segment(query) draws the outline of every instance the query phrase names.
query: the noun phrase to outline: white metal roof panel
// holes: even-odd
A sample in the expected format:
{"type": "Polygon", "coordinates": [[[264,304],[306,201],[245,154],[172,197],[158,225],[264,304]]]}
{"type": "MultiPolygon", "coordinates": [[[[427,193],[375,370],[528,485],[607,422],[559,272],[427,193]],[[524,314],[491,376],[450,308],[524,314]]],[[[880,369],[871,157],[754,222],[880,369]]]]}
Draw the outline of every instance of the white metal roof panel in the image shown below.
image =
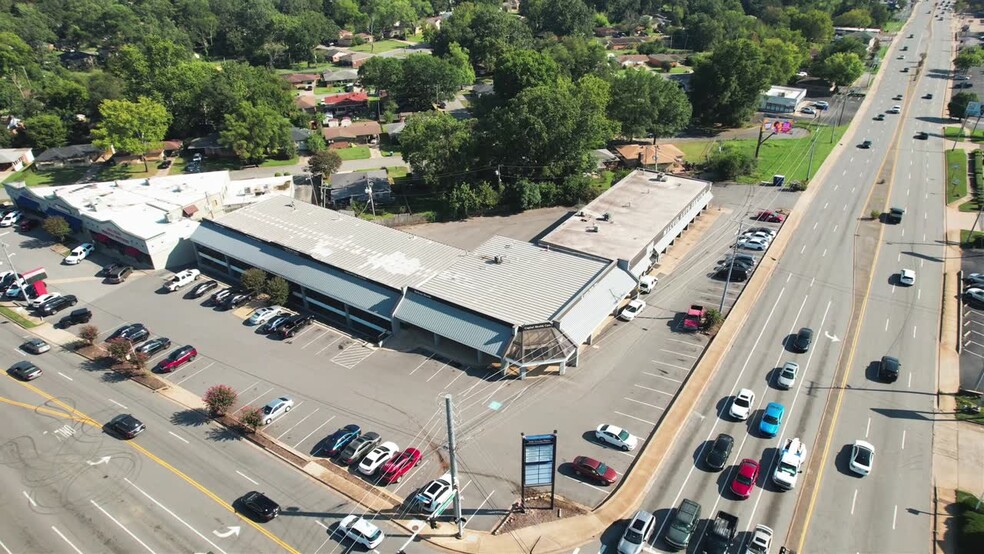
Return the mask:
{"type": "Polygon", "coordinates": [[[630,274],[617,267],[612,267],[608,274],[590,287],[584,294],[560,319],[560,327],[573,343],[578,345],[583,343],[591,334],[618,305],[636,286],[636,281],[630,274]]]}
{"type": "Polygon", "coordinates": [[[496,357],[500,357],[512,339],[512,328],[505,324],[466,310],[461,309],[436,299],[430,298],[410,289],[397,309],[394,318],[432,332],[438,335],[496,357]]]}

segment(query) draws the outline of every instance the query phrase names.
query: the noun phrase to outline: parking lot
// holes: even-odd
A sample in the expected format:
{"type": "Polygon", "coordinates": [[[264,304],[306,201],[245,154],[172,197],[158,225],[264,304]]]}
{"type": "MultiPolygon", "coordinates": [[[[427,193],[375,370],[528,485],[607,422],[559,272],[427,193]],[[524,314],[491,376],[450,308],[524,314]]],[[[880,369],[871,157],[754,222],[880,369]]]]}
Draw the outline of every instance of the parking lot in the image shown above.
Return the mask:
{"type": "MultiPolygon", "coordinates": [[[[579,366],[569,368],[566,376],[535,374],[523,381],[483,368],[459,363],[414,344],[393,343],[379,349],[319,323],[308,327],[292,339],[279,340],[259,333],[244,321],[250,310],[220,311],[186,295],[190,287],[174,293],[163,292],[162,285],[171,272],[136,272],[122,285],[105,284],[97,274],[103,260],[99,255],[76,266],[64,266],[40,231],[25,235],[15,231],[4,235],[17,271],[43,266],[47,269],[49,289],[78,295],[80,304],[91,308],[103,339],[125,323],[142,322],[154,336],[168,336],[173,347],[153,356],[147,365],[151,368],[173,349],[186,344],[195,345],[200,355],[162,378],[199,396],[216,383],[229,385],[239,393],[237,408],[260,407],[278,396],[291,396],[295,407],[268,425],[264,432],[301,453],[312,457],[325,436],[352,422],[404,447],[419,448],[425,459],[402,483],[387,488],[406,496],[447,470],[444,394],[453,395],[466,512],[470,528],[491,529],[519,496],[519,434],[558,431],[560,471],[557,494],[589,507],[599,504],[611,490],[574,476],[568,464],[576,455],[589,455],[610,464],[620,475],[630,468],[636,452],[619,452],[600,445],[593,438],[594,429],[602,422],[621,426],[643,439],[648,436],[697,361],[709,337],[683,331],[679,324],[691,303],[718,308],[725,284],[708,276],[733,245],[738,225],[768,225],[751,222],[748,215],[762,209],[789,208],[798,196],[768,187],[731,186],[717,188],[714,208],[681,242],[690,250],[668,275],[657,272],[660,280],[653,293],[645,296],[648,306],[633,322],[614,321],[582,354],[579,366]]],[[[731,283],[725,296],[725,312],[743,290],[743,283],[731,283]]],[[[757,258],[770,253],[752,252],[757,258]]]]}
{"type": "MultiPolygon", "coordinates": [[[[970,390],[981,390],[984,373],[984,305],[974,302],[966,297],[962,299],[963,305],[963,316],[960,329],[962,345],[960,356],[960,388],[970,390]]],[[[962,258],[962,268],[964,276],[974,273],[984,273],[984,255],[980,255],[981,250],[968,250],[962,258]]],[[[964,283],[964,290],[970,287],[970,283],[964,283]]]]}

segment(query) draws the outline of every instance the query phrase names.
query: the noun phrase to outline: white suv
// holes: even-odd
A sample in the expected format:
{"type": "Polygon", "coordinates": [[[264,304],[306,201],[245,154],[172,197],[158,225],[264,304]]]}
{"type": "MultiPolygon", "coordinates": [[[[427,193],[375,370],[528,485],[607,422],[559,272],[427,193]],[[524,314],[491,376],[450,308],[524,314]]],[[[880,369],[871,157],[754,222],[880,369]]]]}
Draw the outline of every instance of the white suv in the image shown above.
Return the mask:
{"type": "Polygon", "coordinates": [[[262,408],[261,413],[264,425],[268,425],[275,419],[291,410],[294,405],[294,401],[290,398],[285,396],[272,400],[262,408]]]}
{"type": "Polygon", "coordinates": [[[450,472],[445,474],[428,484],[415,498],[423,511],[428,513],[432,513],[451,497],[453,491],[450,472]]]}
{"type": "Polygon", "coordinates": [[[375,549],[385,538],[384,533],[375,525],[356,515],[352,514],[345,517],[338,525],[337,532],[343,535],[343,538],[350,540],[368,549],[375,549]]]}

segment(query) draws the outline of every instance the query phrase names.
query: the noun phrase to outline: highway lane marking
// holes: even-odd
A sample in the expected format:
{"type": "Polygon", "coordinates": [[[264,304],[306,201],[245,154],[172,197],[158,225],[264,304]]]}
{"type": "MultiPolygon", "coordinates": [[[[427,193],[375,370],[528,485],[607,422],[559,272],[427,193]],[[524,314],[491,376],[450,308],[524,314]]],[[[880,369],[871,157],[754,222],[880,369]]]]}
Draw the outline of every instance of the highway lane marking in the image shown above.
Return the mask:
{"type": "Polygon", "coordinates": [[[667,392],[657,389],[637,384],[633,384],[633,386],[639,388],[650,391],[655,392],[669,396],[673,397],[676,393],[667,392]]]}
{"type": "Polygon", "coordinates": [[[37,507],[36,503],[33,499],[27,492],[28,491],[22,491],[22,493],[27,499],[31,505],[33,507],[37,507]]]}
{"type": "Polygon", "coordinates": [[[110,402],[116,405],[125,410],[128,410],[128,408],[120,403],[112,399],[108,399],[110,402]]]}
{"type": "Polygon", "coordinates": [[[904,450],[905,446],[906,435],[906,431],[907,430],[903,429],[901,445],[901,449],[904,450]]]}
{"type": "Polygon", "coordinates": [[[52,525],[51,529],[60,537],[79,554],[83,554],[81,550],[80,550],[70,541],[56,527],[52,525]]]}
{"type": "Polygon", "coordinates": [[[926,260],[921,259],[920,262],[920,267],[923,267],[923,265],[925,261],[926,260]]]}
{"type": "Polygon", "coordinates": [[[901,237],[903,237],[904,239],[905,230],[903,227],[901,230],[901,237]]]}
{"type": "Polygon", "coordinates": [[[814,284],[815,280],[815,277],[813,277],[810,282],[809,287],[812,288],[814,284]]]}
{"type": "Polygon", "coordinates": [[[813,225],[813,230],[816,230],[819,222],[815,222],[814,227],[813,225]]]}
{"type": "Polygon", "coordinates": [[[330,418],[307,435],[298,441],[294,446],[295,449],[303,442],[326,425],[332,421],[336,416],[332,415],[330,418]]]}
{"type": "Polygon", "coordinates": [[[59,371],[58,374],[64,378],[70,381],[75,381],[72,378],[59,371]]]}
{"type": "Polygon", "coordinates": [[[637,400],[627,397],[623,397],[623,399],[638,403],[646,406],[652,408],[662,411],[664,410],[664,408],[645,402],[637,400]]]}
{"type": "Polygon", "coordinates": [[[214,365],[214,362],[187,376],[181,380],[176,383],[178,385],[182,384],[182,383],[191,378],[197,375],[203,371],[214,365]]]}
{"type": "Polygon", "coordinates": [[[854,193],[856,188],[857,187],[852,187],[851,189],[851,193],[854,193]]]}
{"type": "Polygon", "coordinates": [[[620,412],[621,411],[614,411],[614,413],[648,424],[649,425],[655,426],[657,424],[656,423],[634,416],[620,412]]]}
{"type": "Polygon", "coordinates": [[[190,442],[182,437],[170,431],[167,432],[170,434],[179,440],[180,440],[186,443],[186,444],[190,444],[190,442]]]}
{"type": "Polygon", "coordinates": [[[847,172],[847,170],[845,169],[842,174],[842,176],[846,176],[847,172]]]}
{"type": "MultiPolygon", "coordinates": [[[[206,536],[193,527],[184,520],[178,516],[172,511],[131,481],[125,476],[124,481],[133,487],[151,501],[206,542],[222,554],[229,554],[219,547],[206,536]]],[[[250,520],[246,521],[254,527],[260,527],[250,520]]],[[[234,509],[226,504],[227,509],[235,513],[234,509]]],[[[221,499],[219,504],[225,504],[221,499]]],[[[268,533],[261,528],[261,532],[268,533]]],[[[241,517],[241,519],[246,519],[241,517]]]]}
{"type": "Polygon", "coordinates": [[[0,542],[0,548],[2,548],[6,553],[7,554],[13,554],[6,546],[1,540],[0,542]]]}
{"type": "Polygon", "coordinates": [[[90,503],[94,506],[116,524],[149,552],[152,554],[156,554],[154,550],[152,549],[125,526],[95,501],[90,499],[90,503]]]}
{"type": "Polygon", "coordinates": [[[917,328],[915,325],[913,328],[913,338],[916,338],[916,334],[917,328]]]}
{"type": "Polygon", "coordinates": [[[842,208],[842,211],[846,211],[847,207],[847,204],[844,204],[842,208]]]}
{"type": "Polygon", "coordinates": [[[908,377],[907,388],[911,388],[911,384],[912,374],[910,371],[908,374],[908,377]]]}
{"type": "Polygon", "coordinates": [[[897,262],[900,262],[901,258],[901,252],[899,252],[899,254],[897,256],[897,262]]]}
{"type": "Polygon", "coordinates": [[[853,515],[855,510],[856,501],[858,493],[858,489],[855,489],[853,496],[850,514],[853,515]]]}
{"type": "Polygon", "coordinates": [[[700,356],[696,355],[692,355],[661,348],[661,351],[680,356],[688,357],[696,359],[700,356]]]}
{"type": "Polygon", "coordinates": [[[836,224],[833,230],[833,231],[835,234],[839,227],[839,223],[837,226],[836,224]]]}
{"type": "Polygon", "coordinates": [[[258,400],[273,390],[273,387],[270,387],[268,390],[262,393],[250,401],[246,403],[233,413],[237,413],[243,409],[250,406],[258,400]]]}
{"type": "Polygon", "coordinates": [[[678,383],[682,383],[682,381],[680,380],[674,379],[664,375],[656,374],[644,371],[642,373],[649,376],[661,378],[669,380],[678,383]]]}
{"type": "Polygon", "coordinates": [[[888,330],[890,319],[891,318],[886,318],[885,327],[885,331],[887,332],[888,330]]]}
{"type": "Polygon", "coordinates": [[[870,429],[871,419],[872,418],[868,417],[865,434],[865,438],[867,439],[869,435],[870,429]]]}
{"type": "Polygon", "coordinates": [[[437,354],[432,354],[429,356],[424,360],[415,368],[408,374],[411,375],[411,376],[425,364],[437,354]]]}
{"type": "Polygon", "coordinates": [[[686,367],[680,366],[657,360],[651,360],[652,363],[660,364],[664,365],[689,372],[690,371],[692,370],[692,367],[686,367]]]}
{"type": "Polygon", "coordinates": [[[829,204],[829,202],[825,203],[822,209],[826,209],[829,204]]]}
{"type": "Polygon", "coordinates": [[[893,514],[892,529],[894,530],[896,529],[897,515],[897,510],[898,506],[896,504],[894,507],[893,514]]]}
{"type": "Polygon", "coordinates": [[[805,243],[801,249],[800,254],[803,254],[807,245],[805,243]]]}
{"type": "Polygon", "coordinates": [[[319,411],[321,407],[317,407],[315,410],[303,418],[292,426],[276,437],[278,441],[285,435],[319,411]]]}
{"type": "Polygon", "coordinates": [[[793,273],[789,273],[787,276],[786,283],[787,283],[791,280],[792,274],[793,273]]]}
{"type": "Polygon", "coordinates": [[[891,286],[891,294],[895,295],[894,294],[896,290],[896,285],[893,283],[891,286]]]}
{"type": "Polygon", "coordinates": [[[923,235],[922,242],[926,242],[926,234],[924,233],[923,235]]]}
{"type": "Polygon", "coordinates": [[[822,254],[822,257],[825,257],[827,252],[827,249],[825,248],[822,254]]]}
{"type": "Polygon", "coordinates": [[[260,484],[243,473],[238,470],[234,471],[245,479],[252,483],[253,484],[258,486],[260,484]]]}

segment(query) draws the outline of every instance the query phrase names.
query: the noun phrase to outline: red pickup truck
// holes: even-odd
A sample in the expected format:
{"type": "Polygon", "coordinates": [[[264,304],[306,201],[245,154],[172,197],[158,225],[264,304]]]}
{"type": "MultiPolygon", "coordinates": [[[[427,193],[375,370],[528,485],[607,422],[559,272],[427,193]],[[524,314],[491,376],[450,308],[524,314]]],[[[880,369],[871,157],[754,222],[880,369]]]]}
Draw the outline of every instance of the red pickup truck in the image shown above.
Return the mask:
{"type": "Polygon", "coordinates": [[[691,305],[683,321],[683,328],[687,331],[699,331],[704,322],[705,310],[703,306],[699,305],[691,305]]]}

